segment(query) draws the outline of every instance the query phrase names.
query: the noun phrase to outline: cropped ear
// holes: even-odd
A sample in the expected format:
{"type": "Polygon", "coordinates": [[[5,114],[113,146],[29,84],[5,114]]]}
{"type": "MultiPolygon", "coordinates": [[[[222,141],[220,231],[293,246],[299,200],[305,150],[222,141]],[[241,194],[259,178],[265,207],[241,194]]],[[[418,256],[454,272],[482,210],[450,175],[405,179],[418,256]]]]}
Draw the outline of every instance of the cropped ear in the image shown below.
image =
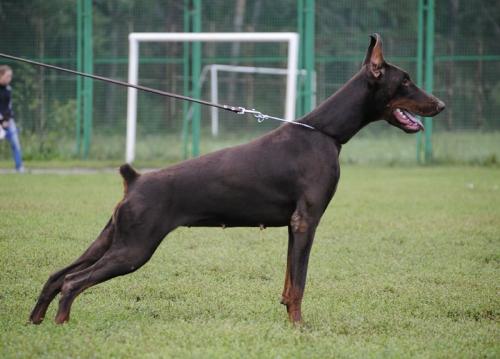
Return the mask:
{"type": "Polygon", "coordinates": [[[370,35],[371,40],[363,65],[366,65],[366,67],[370,72],[373,77],[378,78],[384,73],[383,64],[384,66],[385,61],[383,57],[382,43],[382,39],[378,33],[373,33],[375,34],[370,35]]]}

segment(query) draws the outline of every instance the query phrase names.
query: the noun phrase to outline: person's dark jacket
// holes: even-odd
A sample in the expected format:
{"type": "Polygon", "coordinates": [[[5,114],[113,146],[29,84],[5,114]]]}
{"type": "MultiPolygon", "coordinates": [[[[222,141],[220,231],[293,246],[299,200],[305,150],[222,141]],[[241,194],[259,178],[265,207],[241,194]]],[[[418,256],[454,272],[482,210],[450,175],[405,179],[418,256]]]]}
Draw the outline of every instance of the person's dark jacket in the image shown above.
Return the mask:
{"type": "Polygon", "coordinates": [[[12,90],[10,86],[8,85],[6,86],[0,85],[0,123],[3,123],[4,121],[8,121],[9,119],[14,117],[14,113],[12,109],[12,101],[11,94],[12,90]]]}

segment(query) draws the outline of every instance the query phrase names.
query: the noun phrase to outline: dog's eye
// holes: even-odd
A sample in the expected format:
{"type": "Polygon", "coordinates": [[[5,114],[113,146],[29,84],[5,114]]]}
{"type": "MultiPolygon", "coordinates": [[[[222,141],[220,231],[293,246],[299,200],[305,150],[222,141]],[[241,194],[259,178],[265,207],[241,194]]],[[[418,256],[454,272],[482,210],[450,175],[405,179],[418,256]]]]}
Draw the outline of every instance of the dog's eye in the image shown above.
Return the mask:
{"type": "Polygon", "coordinates": [[[405,78],[402,83],[402,85],[406,87],[410,85],[411,81],[409,79],[405,78]]]}

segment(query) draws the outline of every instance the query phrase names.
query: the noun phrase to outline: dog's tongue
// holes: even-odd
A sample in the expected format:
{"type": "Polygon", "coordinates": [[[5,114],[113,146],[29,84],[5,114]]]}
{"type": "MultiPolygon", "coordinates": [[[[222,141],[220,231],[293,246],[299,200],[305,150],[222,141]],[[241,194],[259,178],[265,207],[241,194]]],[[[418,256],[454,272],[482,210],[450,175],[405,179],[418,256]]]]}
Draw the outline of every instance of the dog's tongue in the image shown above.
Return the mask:
{"type": "Polygon", "coordinates": [[[421,129],[424,130],[424,126],[422,122],[419,119],[409,112],[403,110],[404,114],[413,122],[418,124],[421,129]]]}
{"type": "Polygon", "coordinates": [[[394,114],[396,117],[403,125],[413,127],[417,125],[419,129],[424,130],[424,126],[421,121],[408,111],[400,109],[395,109],[394,114]]]}

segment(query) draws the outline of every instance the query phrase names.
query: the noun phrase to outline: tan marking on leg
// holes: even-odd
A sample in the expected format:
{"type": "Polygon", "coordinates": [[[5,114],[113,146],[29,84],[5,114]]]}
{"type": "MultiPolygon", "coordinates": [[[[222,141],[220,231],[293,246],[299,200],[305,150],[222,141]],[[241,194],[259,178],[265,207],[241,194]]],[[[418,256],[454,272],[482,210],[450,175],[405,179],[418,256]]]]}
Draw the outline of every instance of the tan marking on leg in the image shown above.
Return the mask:
{"type": "Polygon", "coordinates": [[[289,293],[289,297],[286,304],[288,316],[290,321],[294,323],[300,322],[302,320],[301,311],[301,305],[303,293],[294,288],[290,288],[289,293]]]}
{"type": "Polygon", "coordinates": [[[309,227],[309,226],[304,217],[302,216],[297,212],[296,212],[292,215],[291,220],[291,227],[293,232],[298,233],[306,233],[309,227]]]}

